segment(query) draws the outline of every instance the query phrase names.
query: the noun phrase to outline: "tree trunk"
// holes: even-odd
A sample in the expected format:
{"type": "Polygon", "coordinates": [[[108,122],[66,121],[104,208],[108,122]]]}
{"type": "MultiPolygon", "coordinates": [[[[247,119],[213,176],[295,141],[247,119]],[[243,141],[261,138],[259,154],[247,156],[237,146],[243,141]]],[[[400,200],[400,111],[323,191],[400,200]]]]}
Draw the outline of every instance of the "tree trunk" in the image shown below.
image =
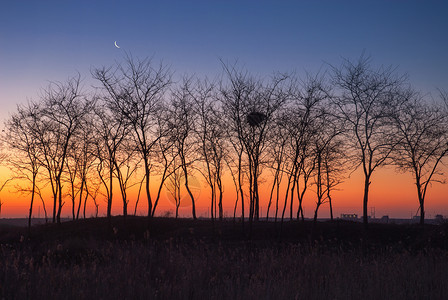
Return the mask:
{"type": "Polygon", "coordinates": [[[57,191],[56,194],[53,190],[53,205],[52,222],[55,223],[56,223],[56,216],[57,210],[56,212],[57,198],[57,191]]]}
{"type": "Polygon", "coordinates": [[[303,201],[305,193],[306,193],[307,189],[307,179],[304,183],[304,188],[300,191],[298,183],[297,184],[297,195],[299,203],[299,205],[297,213],[297,219],[298,221],[300,216],[303,222],[304,220],[303,201]]]}
{"type": "Polygon", "coordinates": [[[85,187],[86,192],[85,199],[84,197],[83,210],[83,217],[85,220],[86,216],[86,207],[89,194],[87,183],[85,187]]]}
{"type": "Polygon", "coordinates": [[[275,224],[277,221],[278,216],[279,200],[280,183],[280,179],[277,184],[276,191],[276,201],[275,218],[275,224]]]}
{"type": "Polygon", "coordinates": [[[76,219],[75,208],[75,196],[74,192],[75,188],[74,186],[74,182],[71,183],[71,188],[72,196],[71,194],[72,206],[72,219],[74,220],[76,219]]]}
{"type": "Polygon", "coordinates": [[[420,219],[419,223],[420,225],[424,225],[425,214],[424,207],[424,196],[422,190],[422,186],[420,180],[420,179],[417,175],[416,178],[416,184],[418,195],[419,201],[420,215],[420,219]]]}
{"type": "Polygon", "coordinates": [[[363,206],[363,223],[366,230],[368,227],[368,200],[370,181],[370,176],[366,174],[364,187],[363,206]]]}
{"type": "Polygon", "coordinates": [[[273,194],[276,184],[277,178],[277,172],[276,172],[270,193],[269,201],[268,204],[266,216],[266,221],[270,220],[269,219],[269,213],[272,202],[273,194]]]}
{"type": "MultiPolygon", "coordinates": [[[[317,203],[316,208],[314,214],[313,222],[315,223],[317,222],[318,210],[320,206],[320,204],[321,203],[317,203]]],[[[318,201],[320,202],[320,200],[318,201]]]]}
{"type": "Polygon", "coordinates": [[[242,157],[241,153],[239,153],[238,172],[238,180],[239,190],[241,198],[241,212],[242,227],[243,233],[244,235],[245,225],[245,217],[244,198],[244,193],[242,187],[242,157]]]}
{"type": "Polygon", "coordinates": [[[109,192],[107,206],[107,217],[110,221],[111,215],[111,210],[113,198],[112,199],[113,193],[113,170],[111,169],[109,173],[109,192]]]}
{"type": "Polygon", "coordinates": [[[61,222],[62,203],[62,185],[61,180],[59,177],[57,182],[58,186],[58,206],[57,219],[57,223],[60,224],[61,222]]]}
{"type": "Polygon", "coordinates": [[[297,176],[298,171],[298,167],[296,167],[294,173],[293,180],[293,184],[290,191],[291,195],[290,196],[290,219],[292,222],[293,218],[293,207],[294,191],[296,187],[296,183],[297,185],[297,190],[299,190],[298,187],[298,174],[297,176]]]}
{"type": "MultiPolygon", "coordinates": [[[[221,179],[220,175],[217,175],[217,181],[219,196],[218,206],[219,208],[219,218],[222,222],[223,218],[223,202],[222,204],[223,196],[223,191],[221,179]]],[[[215,200],[216,202],[216,199],[215,200]]]]}
{"type": "Polygon", "coordinates": [[[259,206],[260,208],[259,201],[258,183],[258,176],[254,177],[254,195],[255,199],[254,203],[255,207],[255,220],[258,221],[259,221],[259,206]]]}
{"type": "Polygon", "coordinates": [[[126,195],[123,200],[123,215],[126,219],[127,215],[127,205],[128,205],[126,197],[126,195]]]}
{"type": "MultiPolygon", "coordinates": [[[[210,183],[211,193],[211,201],[210,206],[211,204],[210,208],[211,218],[213,222],[214,219],[214,204],[215,196],[214,185],[211,181],[210,183]]],[[[208,179],[212,180],[211,178],[208,179]]]]}
{"type": "Polygon", "coordinates": [[[285,199],[282,214],[281,219],[281,223],[283,223],[286,210],[288,200],[289,192],[291,181],[293,175],[291,174],[288,178],[288,186],[287,184],[285,199]]]}
{"type": "Polygon", "coordinates": [[[31,225],[32,213],[34,198],[35,194],[36,178],[36,174],[33,174],[32,185],[32,193],[31,198],[29,211],[28,228],[28,233],[32,232],[31,231],[31,225]]]}
{"type": "Polygon", "coordinates": [[[85,180],[83,178],[82,180],[80,190],[79,196],[79,200],[76,216],[77,221],[79,218],[80,210],[82,201],[82,197],[84,188],[84,184],[85,180]]]}
{"type": "Polygon", "coordinates": [[[420,225],[424,225],[425,215],[424,207],[424,203],[423,199],[421,203],[420,201],[420,225]]]}
{"type": "Polygon", "coordinates": [[[249,156],[249,180],[249,225],[251,226],[254,215],[254,204],[253,185],[253,179],[252,160],[250,154],[249,156]]]}
{"type": "Polygon", "coordinates": [[[183,166],[185,181],[185,186],[190,197],[192,204],[192,216],[195,221],[197,219],[196,214],[195,205],[195,201],[194,196],[191,191],[188,184],[188,174],[186,166],[185,165],[183,166]]]}
{"type": "Polygon", "coordinates": [[[145,176],[145,187],[148,205],[148,211],[147,216],[149,221],[152,215],[152,201],[150,193],[150,172],[149,168],[150,168],[149,164],[148,159],[145,152],[144,158],[145,176]]]}
{"type": "Polygon", "coordinates": [[[254,159],[254,163],[253,172],[254,172],[253,176],[253,180],[254,184],[253,183],[254,202],[254,212],[255,220],[258,221],[259,221],[259,198],[258,179],[258,170],[259,166],[258,157],[258,152],[257,150],[256,159],[254,159]]]}
{"type": "Polygon", "coordinates": [[[333,217],[332,201],[332,199],[330,195],[329,190],[327,193],[328,197],[327,195],[329,201],[330,217],[330,218],[332,222],[334,218],[333,217]]]}
{"type": "Polygon", "coordinates": [[[327,161],[325,165],[326,167],[326,177],[327,187],[327,191],[326,191],[329,204],[330,214],[330,218],[332,222],[333,220],[333,216],[332,199],[330,193],[331,186],[330,181],[330,172],[327,161]]]}

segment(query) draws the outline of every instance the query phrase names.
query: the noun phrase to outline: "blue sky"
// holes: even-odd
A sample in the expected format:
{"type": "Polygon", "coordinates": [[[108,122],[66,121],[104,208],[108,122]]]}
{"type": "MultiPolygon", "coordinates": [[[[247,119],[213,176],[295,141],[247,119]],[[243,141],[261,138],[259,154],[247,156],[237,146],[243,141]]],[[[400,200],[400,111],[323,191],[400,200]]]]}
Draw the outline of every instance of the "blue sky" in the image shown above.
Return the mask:
{"type": "Polygon", "coordinates": [[[448,89],[448,1],[278,1],[101,1],[12,1],[0,0],[0,91],[1,119],[15,109],[15,105],[30,98],[38,98],[39,88],[45,86],[48,81],[62,81],[78,72],[82,74],[88,87],[91,83],[90,68],[97,66],[109,65],[123,57],[125,50],[137,57],[153,56],[156,61],[163,60],[178,74],[191,73],[213,77],[221,71],[219,59],[232,62],[236,60],[250,71],[262,75],[277,71],[317,71],[325,68],[325,63],[339,64],[342,57],[356,59],[364,51],[371,56],[376,64],[397,66],[399,72],[409,74],[411,82],[419,89],[434,95],[436,87],[448,89]],[[120,49],[114,48],[114,40],[120,45],[120,49]]]}

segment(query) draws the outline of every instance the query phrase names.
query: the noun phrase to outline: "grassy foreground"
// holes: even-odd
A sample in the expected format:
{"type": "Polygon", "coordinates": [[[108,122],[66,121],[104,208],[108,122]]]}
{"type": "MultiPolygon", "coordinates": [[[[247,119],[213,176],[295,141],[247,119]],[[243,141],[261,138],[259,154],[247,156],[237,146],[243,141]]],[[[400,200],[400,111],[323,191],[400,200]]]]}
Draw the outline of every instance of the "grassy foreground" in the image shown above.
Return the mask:
{"type": "Polygon", "coordinates": [[[283,225],[265,222],[255,223],[250,240],[242,231],[240,223],[225,222],[212,224],[209,220],[167,219],[155,218],[148,232],[146,219],[137,217],[115,217],[110,225],[106,219],[89,219],[55,225],[51,224],[35,226],[28,237],[26,228],[0,228],[0,298],[11,299],[353,299],[446,299],[448,292],[448,225],[436,226],[372,225],[368,232],[363,231],[362,224],[340,222],[319,224],[288,222],[283,225]]]}

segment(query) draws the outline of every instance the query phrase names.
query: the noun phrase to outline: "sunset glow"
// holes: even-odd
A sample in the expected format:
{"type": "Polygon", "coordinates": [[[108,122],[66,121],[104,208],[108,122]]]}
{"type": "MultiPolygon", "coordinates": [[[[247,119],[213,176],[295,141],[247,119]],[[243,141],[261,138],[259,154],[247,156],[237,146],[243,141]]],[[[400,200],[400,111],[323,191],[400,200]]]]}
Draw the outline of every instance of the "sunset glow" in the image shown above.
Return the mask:
{"type": "MultiPolygon", "coordinates": [[[[17,106],[31,100],[38,102],[48,82],[63,82],[76,73],[80,74],[82,87],[92,95],[98,93],[101,83],[92,76],[95,68],[110,67],[128,57],[143,59],[151,56],[155,65],[164,61],[173,74],[173,82],[180,83],[184,75],[208,78],[215,84],[222,75],[223,65],[234,65],[267,82],[273,72],[295,73],[302,81],[309,74],[327,74],[341,63],[341,57],[355,61],[360,55],[371,56],[374,66],[395,66],[398,74],[409,74],[408,83],[421,93],[428,102],[440,100],[439,90],[448,90],[448,72],[447,5],[439,1],[428,4],[418,2],[406,3],[386,1],[371,1],[368,9],[359,3],[329,1],[310,3],[264,1],[256,4],[246,1],[231,4],[202,1],[165,3],[160,1],[153,5],[143,2],[130,6],[122,1],[90,3],[83,1],[55,5],[55,1],[28,3],[25,7],[12,1],[0,4],[0,103],[2,107],[0,118],[2,125],[17,110],[17,106]]],[[[368,210],[372,217],[410,218],[417,214],[419,206],[414,178],[410,172],[399,172],[393,166],[381,167],[372,174],[368,210]]],[[[333,192],[334,217],[344,213],[362,215],[363,177],[362,168],[348,170],[340,177],[345,180],[333,192]]],[[[27,217],[31,195],[17,191],[17,187],[30,185],[23,180],[15,179],[7,183],[0,193],[1,218],[27,217]]],[[[438,214],[448,217],[448,185],[434,181],[428,188],[426,200],[426,218],[432,218],[438,214]]],[[[196,178],[197,216],[210,217],[210,190],[204,177],[196,170],[191,173],[196,178]]],[[[225,216],[233,217],[236,195],[235,186],[229,171],[224,169],[223,186],[223,203],[225,216]]],[[[273,179],[273,171],[264,166],[260,179],[260,215],[265,218],[273,179]]],[[[164,184],[155,215],[175,214],[175,206],[164,184]]],[[[313,218],[316,198],[315,187],[311,184],[303,201],[305,217],[313,218]]],[[[115,177],[112,215],[122,214],[122,202],[118,183],[115,177]]],[[[191,206],[187,191],[183,188],[179,213],[183,217],[191,217],[191,206]]],[[[62,217],[71,217],[72,205],[68,196],[68,184],[64,183],[62,217]]],[[[133,214],[138,193],[138,183],[129,189],[129,214],[133,214]]],[[[51,215],[52,196],[47,182],[42,191],[49,219],[51,215]]],[[[146,216],[148,203],[142,187],[136,214],[146,216]]],[[[103,189],[97,194],[98,216],[106,215],[106,201],[103,189]]],[[[33,217],[45,217],[41,199],[37,197],[34,202],[33,217]]],[[[0,184],[17,175],[3,165],[0,172],[0,184]]],[[[151,196],[154,200],[157,194],[160,178],[155,175],[151,180],[151,196]]],[[[279,211],[281,215],[285,199],[286,175],[281,185],[279,211]]],[[[324,203],[319,210],[319,218],[329,218],[329,203],[324,203]]],[[[95,205],[90,197],[87,202],[86,216],[95,216],[95,205]]],[[[144,173],[140,170],[131,180],[135,183],[140,181],[144,173]]],[[[441,180],[448,178],[445,158],[441,170],[445,173],[441,180]]],[[[295,218],[298,209],[296,196],[292,211],[295,218]]],[[[275,213],[275,196],[270,211],[271,218],[275,213]]],[[[241,217],[241,202],[236,209],[236,217],[241,217]]],[[[247,200],[248,181],[246,177],[245,190],[247,200]]],[[[285,216],[290,216],[288,203],[285,216]]],[[[4,154],[8,153],[6,146],[2,145],[4,154]]]]}
{"type": "MultiPolygon", "coordinates": [[[[392,218],[409,218],[417,214],[418,204],[415,187],[412,177],[408,174],[397,173],[391,167],[378,171],[373,180],[369,207],[375,210],[376,218],[386,215],[392,218]]],[[[357,169],[334,193],[334,214],[337,218],[343,213],[355,213],[362,216],[362,198],[363,178],[361,172],[357,169]]],[[[25,184],[20,181],[16,181],[0,193],[0,198],[3,204],[1,217],[11,218],[26,217],[29,209],[29,202],[30,196],[15,192],[13,185],[25,184]]],[[[438,214],[448,215],[448,208],[446,194],[448,186],[440,183],[435,183],[430,187],[427,203],[428,219],[438,214]]],[[[210,217],[210,191],[205,181],[200,176],[196,175],[200,184],[200,196],[196,203],[199,216],[210,217]]],[[[235,203],[235,188],[231,176],[227,175],[224,179],[224,206],[226,216],[232,217],[235,203]]],[[[167,211],[174,216],[175,206],[165,188],[162,194],[157,210],[157,215],[166,215],[167,211]]],[[[265,218],[268,202],[272,179],[266,176],[266,183],[261,188],[261,213],[265,218]]],[[[305,217],[312,218],[315,207],[315,192],[312,187],[307,193],[304,203],[305,217]]],[[[113,204],[113,214],[118,215],[122,213],[122,202],[118,185],[114,185],[115,193],[113,204]]],[[[183,194],[180,212],[182,217],[191,217],[191,204],[187,194],[183,194]]],[[[145,197],[141,194],[136,215],[147,215],[147,203],[145,197]]],[[[130,206],[130,213],[133,213],[138,192],[136,187],[129,192],[130,206]]],[[[35,203],[33,217],[44,217],[41,200],[37,199],[35,203]]],[[[71,202],[66,196],[63,211],[63,217],[71,218],[71,202]]],[[[106,203],[104,197],[100,195],[98,200],[99,206],[99,216],[105,216],[106,203]]],[[[329,209],[328,204],[324,204],[320,209],[319,218],[329,218],[329,209]]],[[[87,211],[86,216],[95,216],[95,207],[90,198],[87,205],[87,211]]],[[[45,195],[48,216],[51,216],[51,193],[47,191],[45,195]]],[[[284,192],[282,191],[280,198],[280,217],[284,202],[284,192]]],[[[1,180],[11,175],[7,170],[3,170],[1,180]]],[[[275,207],[275,198],[269,215],[274,217],[275,207]]],[[[238,204],[237,217],[241,216],[241,203],[238,204]]],[[[297,205],[295,202],[293,215],[296,216],[297,205]]],[[[154,186],[151,191],[156,194],[157,190],[154,186]]],[[[289,216],[289,205],[285,216],[289,216]]],[[[248,205],[246,198],[246,210],[248,205]]],[[[374,211],[369,210],[369,214],[374,211]]]]}

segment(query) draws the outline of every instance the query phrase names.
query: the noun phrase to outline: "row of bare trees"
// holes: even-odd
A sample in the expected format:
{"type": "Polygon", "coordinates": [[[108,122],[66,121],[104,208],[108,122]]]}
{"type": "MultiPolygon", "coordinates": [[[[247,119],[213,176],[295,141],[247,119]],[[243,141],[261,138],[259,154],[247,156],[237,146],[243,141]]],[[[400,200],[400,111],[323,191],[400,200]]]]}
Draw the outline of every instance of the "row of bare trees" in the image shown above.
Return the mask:
{"type": "Polygon", "coordinates": [[[260,203],[267,203],[266,217],[283,218],[304,218],[304,195],[314,194],[315,203],[314,220],[317,220],[319,208],[327,202],[333,219],[332,193],[350,171],[361,167],[364,175],[363,217],[366,226],[369,191],[374,171],[385,165],[395,165],[399,171],[412,173],[415,179],[421,219],[423,224],[426,193],[431,182],[443,181],[442,165],[448,150],[448,114],[446,93],[441,93],[441,101],[426,99],[411,88],[406,78],[391,68],[374,68],[369,58],[362,57],[356,61],[344,60],[340,66],[329,66],[329,71],[321,75],[307,75],[303,80],[292,74],[277,73],[265,78],[258,78],[234,65],[223,64],[223,76],[213,81],[189,76],[175,82],[172,72],[163,64],[156,65],[149,59],[139,60],[128,56],[122,64],[94,69],[91,74],[99,85],[89,91],[82,88],[79,75],[62,83],[51,83],[41,94],[39,100],[20,105],[7,121],[2,139],[9,155],[8,162],[19,180],[16,189],[30,194],[30,222],[35,198],[39,197],[45,210],[44,190],[52,191],[52,222],[60,222],[62,209],[69,198],[73,220],[86,215],[87,201],[93,201],[98,216],[98,197],[106,198],[107,217],[111,218],[114,195],[120,194],[124,216],[128,215],[130,199],[129,189],[136,186],[138,191],[133,214],[143,194],[146,199],[148,220],[154,216],[163,190],[168,188],[176,203],[176,217],[180,205],[182,184],[191,203],[192,217],[196,218],[196,200],[190,185],[191,174],[200,174],[208,187],[211,218],[224,218],[223,175],[231,177],[234,184],[234,217],[239,214],[251,224],[261,218],[260,203]],[[261,184],[270,186],[268,195],[260,193],[261,184]]]}

